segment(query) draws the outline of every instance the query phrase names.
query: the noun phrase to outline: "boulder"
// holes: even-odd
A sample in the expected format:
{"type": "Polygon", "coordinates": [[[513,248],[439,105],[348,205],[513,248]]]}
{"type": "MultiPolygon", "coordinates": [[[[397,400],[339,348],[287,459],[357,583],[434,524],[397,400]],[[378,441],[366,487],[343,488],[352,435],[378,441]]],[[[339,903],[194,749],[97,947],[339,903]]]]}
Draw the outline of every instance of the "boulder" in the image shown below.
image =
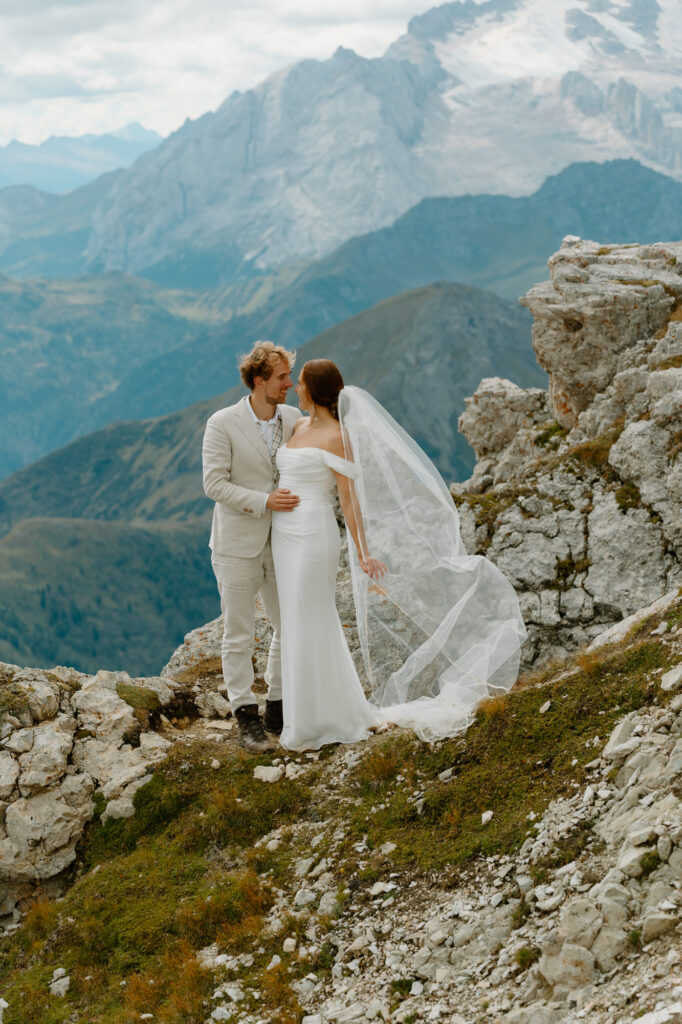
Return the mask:
{"type": "Polygon", "coordinates": [[[544,952],[538,964],[539,971],[550,986],[569,990],[577,988],[581,988],[594,982],[597,977],[596,961],[594,955],[584,947],[567,941],[556,953],[544,952]]]}
{"type": "Polygon", "coordinates": [[[563,906],[560,917],[559,932],[566,942],[573,943],[589,949],[594,941],[602,926],[603,918],[595,905],[587,899],[579,898],[570,901],[563,906]]]}

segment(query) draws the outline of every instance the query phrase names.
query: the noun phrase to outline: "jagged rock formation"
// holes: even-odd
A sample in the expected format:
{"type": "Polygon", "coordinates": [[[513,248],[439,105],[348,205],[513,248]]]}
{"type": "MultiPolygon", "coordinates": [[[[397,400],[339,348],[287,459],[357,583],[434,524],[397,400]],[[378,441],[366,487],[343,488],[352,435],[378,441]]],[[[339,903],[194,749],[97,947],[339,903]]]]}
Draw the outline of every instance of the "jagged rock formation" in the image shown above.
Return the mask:
{"type": "Polygon", "coordinates": [[[533,343],[539,362],[550,376],[549,390],[523,389],[497,378],[483,380],[458,423],[479,459],[471,479],[452,486],[468,551],[483,552],[505,572],[519,591],[529,632],[525,661],[559,656],[588,643],[610,624],[648,604],[682,582],[682,330],[682,243],[647,246],[603,246],[569,236],[549,263],[551,280],[532,289],[523,301],[534,314],[533,343]]]}
{"type": "Polygon", "coordinates": [[[11,913],[18,901],[35,890],[36,882],[58,892],[60,876],[76,859],[76,848],[86,823],[93,817],[97,801],[103,806],[102,819],[126,817],[134,813],[132,798],[137,789],[151,779],[151,768],[164,758],[170,743],[155,729],[163,708],[168,714],[181,713],[192,700],[187,686],[166,678],[131,679],[126,673],[101,671],[91,677],[60,666],[47,672],[0,663],[0,918],[11,913]]]}

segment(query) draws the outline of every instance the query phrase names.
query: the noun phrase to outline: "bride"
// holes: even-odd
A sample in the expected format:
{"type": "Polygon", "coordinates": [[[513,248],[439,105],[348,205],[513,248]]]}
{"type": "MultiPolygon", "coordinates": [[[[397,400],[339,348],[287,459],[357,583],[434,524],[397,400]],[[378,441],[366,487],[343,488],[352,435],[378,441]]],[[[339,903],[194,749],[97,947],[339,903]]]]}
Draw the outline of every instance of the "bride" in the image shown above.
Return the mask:
{"type": "Polygon", "coordinates": [[[330,742],[357,742],[385,721],[404,726],[430,742],[468,728],[478,703],[487,696],[510,689],[517,677],[520,647],[526,634],[514,590],[504,576],[484,557],[467,555],[460,539],[458,515],[447,487],[426,455],[375,400],[360,388],[346,387],[336,364],[320,358],[303,365],[296,390],[303,413],[288,443],[276,451],[281,486],[301,497],[294,511],[273,512],[272,548],[281,612],[283,712],[282,747],[295,750],[316,749],[330,742]],[[359,638],[370,695],[366,697],[344,636],[335,603],[335,588],[341,541],[332,502],[336,486],[346,524],[359,638]]]}

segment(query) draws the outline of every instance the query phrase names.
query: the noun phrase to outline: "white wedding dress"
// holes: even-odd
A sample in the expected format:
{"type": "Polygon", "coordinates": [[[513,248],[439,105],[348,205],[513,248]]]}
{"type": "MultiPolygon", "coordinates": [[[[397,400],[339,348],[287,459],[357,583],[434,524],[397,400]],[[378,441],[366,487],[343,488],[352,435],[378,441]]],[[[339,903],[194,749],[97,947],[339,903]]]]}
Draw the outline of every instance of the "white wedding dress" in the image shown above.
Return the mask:
{"type": "Polygon", "coordinates": [[[354,464],[318,448],[303,447],[290,449],[283,445],[278,449],[276,458],[280,476],[279,486],[290,490],[301,498],[299,505],[292,511],[272,513],[272,547],[281,613],[283,708],[284,726],[280,739],[281,746],[294,750],[317,749],[325,744],[336,742],[352,743],[366,738],[379,722],[379,716],[366,699],[347,644],[335,604],[336,579],[340,549],[340,535],[332,504],[336,481],[331,469],[351,477],[355,475],[354,464]]]}
{"type": "Polygon", "coordinates": [[[339,413],[346,460],[316,447],[279,448],[276,456],[281,485],[302,499],[293,511],[272,513],[272,546],[280,605],[284,727],[280,743],[291,750],[315,749],[330,742],[353,742],[367,737],[372,728],[386,721],[412,730],[428,743],[461,733],[471,724],[480,701],[509,690],[517,678],[521,645],[527,635],[514,588],[492,562],[479,555],[468,555],[461,540],[458,513],[442,477],[419,446],[366,391],[349,385],[339,393],[339,413]],[[358,633],[369,700],[365,696],[334,604],[340,540],[332,503],[336,480],[331,469],[350,478],[356,518],[362,521],[369,554],[385,563],[388,573],[374,582],[362,571],[352,539],[348,543],[358,633]]]}

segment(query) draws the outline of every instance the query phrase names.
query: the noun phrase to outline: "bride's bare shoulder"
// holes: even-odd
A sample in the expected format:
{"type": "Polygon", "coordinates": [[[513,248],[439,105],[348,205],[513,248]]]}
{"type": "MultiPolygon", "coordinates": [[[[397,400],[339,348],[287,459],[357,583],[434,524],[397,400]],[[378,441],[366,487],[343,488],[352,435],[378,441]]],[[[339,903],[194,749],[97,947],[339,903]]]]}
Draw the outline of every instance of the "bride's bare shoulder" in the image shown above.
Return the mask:
{"type": "Polygon", "coordinates": [[[330,429],[328,435],[325,439],[325,448],[331,453],[342,458],[346,458],[341,428],[339,423],[335,423],[330,429]]]}

